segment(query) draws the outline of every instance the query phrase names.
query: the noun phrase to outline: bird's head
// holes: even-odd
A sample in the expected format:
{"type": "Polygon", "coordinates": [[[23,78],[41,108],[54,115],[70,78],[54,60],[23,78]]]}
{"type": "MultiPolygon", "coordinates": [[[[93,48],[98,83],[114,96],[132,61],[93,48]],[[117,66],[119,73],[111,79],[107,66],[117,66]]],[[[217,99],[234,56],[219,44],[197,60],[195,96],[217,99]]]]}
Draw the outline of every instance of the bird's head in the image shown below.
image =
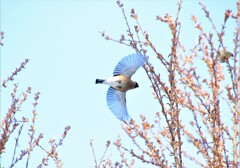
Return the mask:
{"type": "Polygon", "coordinates": [[[139,87],[139,86],[137,82],[135,82],[135,88],[139,87]]]}

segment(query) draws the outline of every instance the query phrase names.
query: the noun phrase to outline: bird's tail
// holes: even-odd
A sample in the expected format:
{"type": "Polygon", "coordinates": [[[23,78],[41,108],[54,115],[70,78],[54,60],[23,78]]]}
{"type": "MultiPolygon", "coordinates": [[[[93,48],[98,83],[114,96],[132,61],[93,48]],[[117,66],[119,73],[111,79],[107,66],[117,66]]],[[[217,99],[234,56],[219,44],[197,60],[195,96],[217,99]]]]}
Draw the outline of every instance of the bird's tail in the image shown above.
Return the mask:
{"type": "Polygon", "coordinates": [[[96,79],[95,85],[96,84],[102,83],[106,80],[100,79],[96,79]]]}

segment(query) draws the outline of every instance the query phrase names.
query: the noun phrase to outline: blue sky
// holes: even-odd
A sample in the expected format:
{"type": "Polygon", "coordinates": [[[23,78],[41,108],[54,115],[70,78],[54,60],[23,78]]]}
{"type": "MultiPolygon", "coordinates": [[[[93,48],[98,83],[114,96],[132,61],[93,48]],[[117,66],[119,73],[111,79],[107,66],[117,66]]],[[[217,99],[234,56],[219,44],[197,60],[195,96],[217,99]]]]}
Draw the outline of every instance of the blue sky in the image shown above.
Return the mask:
{"type": "MultiPolygon", "coordinates": [[[[11,1],[1,0],[1,30],[5,32],[4,45],[1,49],[1,81],[7,78],[16,67],[26,58],[31,59],[25,70],[16,77],[14,82],[19,83],[19,94],[29,86],[33,87],[33,92],[41,92],[37,113],[36,130],[44,135],[43,146],[47,147],[49,138],[56,138],[60,137],[66,125],[70,125],[71,129],[63,146],[58,150],[65,167],[87,167],[94,166],[93,158],[89,144],[89,139],[93,139],[96,153],[99,158],[104,150],[106,140],[115,141],[120,134],[127,147],[132,147],[131,143],[121,129],[120,121],[109,111],[105,100],[106,92],[108,87],[103,85],[95,85],[95,79],[110,77],[117,62],[123,57],[134,52],[131,48],[104,40],[98,32],[103,30],[112,37],[118,38],[127,30],[122,14],[115,1],[106,0],[102,1],[11,1]]],[[[131,8],[135,8],[144,29],[149,32],[158,49],[164,54],[168,54],[170,50],[170,33],[166,24],[161,23],[155,19],[157,15],[164,16],[166,12],[174,16],[177,8],[176,1],[145,1],[123,2],[128,16],[131,8]]],[[[143,114],[153,120],[155,112],[160,111],[159,105],[153,97],[150,84],[144,71],[140,69],[132,78],[139,82],[140,87],[127,93],[127,106],[131,117],[139,121],[139,115],[143,114]]],[[[190,19],[192,14],[196,15],[203,24],[211,31],[210,25],[204,17],[205,15],[196,1],[184,1],[180,19],[182,23],[182,38],[185,45],[193,47],[197,32],[194,29],[194,24],[190,19]]],[[[203,1],[211,11],[211,15],[217,26],[222,24],[224,11],[229,8],[235,10],[235,1],[203,1]]],[[[12,84],[8,84],[8,88],[1,90],[1,118],[6,112],[11,99],[9,94],[13,88],[12,84]]],[[[32,99],[32,97],[23,107],[22,114],[30,117],[32,99]]],[[[12,153],[8,152],[2,156],[2,166],[8,167],[12,153]]],[[[41,162],[39,157],[44,156],[36,152],[29,164],[34,167],[41,162]]],[[[119,159],[115,146],[112,145],[108,153],[115,160],[119,159]]],[[[155,58],[150,58],[154,65],[158,63],[155,58]]],[[[136,162],[134,167],[141,167],[142,163],[136,162]]],[[[11,151],[13,141],[6,147],[11,151]]],[[[226,40],[231,40],[233,36],[227,36],[226,40]]],[[[227,28],[232,27],[231,22],[227,28]]],[[[22,146],[27,145],[24,141],[22,146]]],[[[24,165],[25,161],[19,163],[24,165]]]]}

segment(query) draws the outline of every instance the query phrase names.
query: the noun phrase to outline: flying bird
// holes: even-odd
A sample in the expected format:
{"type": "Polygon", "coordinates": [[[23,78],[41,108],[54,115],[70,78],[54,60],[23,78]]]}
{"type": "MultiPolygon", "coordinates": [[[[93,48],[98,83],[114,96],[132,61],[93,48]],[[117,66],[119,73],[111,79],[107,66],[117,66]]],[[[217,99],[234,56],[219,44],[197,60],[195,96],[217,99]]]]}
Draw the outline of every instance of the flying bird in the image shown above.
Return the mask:
{"type": "Polygon", "coordinates": [[[113,73],[113,77],[111,77],[108,79],[96,79],[96,84],[106,84],[110,86],[107,92],[107,94],[106,98],[107,104],[111,112],[119,119],[123,121],[127,121],[130,117],[127,110],[126,103],[126,92],[129,90],[139,87],[138,83],[134,81],[131,80],[132,75],[136,72],[138,68],[142,66],[147,60],[147,56],[143,55],[136,53],[137,54],[132,54],[125,57],[119,62],[118,63],[115,68],[113,73]]]}

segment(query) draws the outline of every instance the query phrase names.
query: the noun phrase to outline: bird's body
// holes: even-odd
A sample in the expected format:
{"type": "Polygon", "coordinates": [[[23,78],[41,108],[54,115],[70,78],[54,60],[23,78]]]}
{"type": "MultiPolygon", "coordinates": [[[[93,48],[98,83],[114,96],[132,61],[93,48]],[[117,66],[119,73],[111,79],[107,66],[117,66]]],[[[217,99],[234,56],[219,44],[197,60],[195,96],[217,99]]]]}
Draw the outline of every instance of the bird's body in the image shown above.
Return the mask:
{"type": "Polygon", "coordinates": [[[97,79],[96,82],[97,83],[101,83],[106,84],[110,86],[116,90],[123,92],[125,92],[131,89],[133,89],[139,86],[138,85],[136,82],[135,82],[131,80],[132,79],[128,77],[123,75],[117,75],[119,76],[114,76],[106,80],[101,80],[97,79]]]}
{"type": "Polygon", "coordinates": [[[125,121],[129,119],[130,118],[127,111],[126,104],[126,92],[129,90],[139,87],[137,82],[131,80],[131,76],[135,73],[137,69],[143,65],[147,60],[146,56],[144,55],[137,54],[133,54],[123,58],[117,65],[114,70],[113,77],[111,77],[105,80],[103,79],[96,79],[96,84],[106,84],[110,86],[107,93],[107,103],[109,108],[116,117],[123,121],[125,121]]]}

